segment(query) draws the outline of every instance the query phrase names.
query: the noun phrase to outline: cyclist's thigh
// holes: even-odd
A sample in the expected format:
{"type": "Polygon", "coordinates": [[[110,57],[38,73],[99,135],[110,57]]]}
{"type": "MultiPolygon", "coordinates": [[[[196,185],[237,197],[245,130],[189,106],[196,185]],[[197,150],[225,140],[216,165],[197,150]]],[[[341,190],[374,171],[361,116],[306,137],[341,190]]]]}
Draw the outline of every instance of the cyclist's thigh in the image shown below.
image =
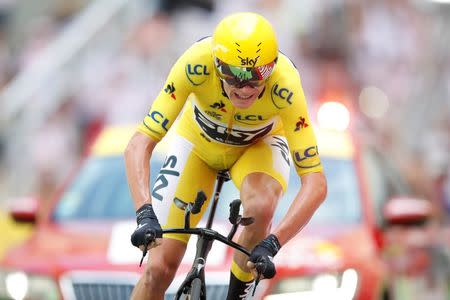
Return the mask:
{"type": "MultiPolygon", "coordinates": [[[[170,143],[166,156],[152,190],[152,202],[156,213],[163,228],[180,228],[184,227],[184,209],[175,205],[174,197],[186,203],[194,201],[198,191],[203,190],[208,197],[208,201],[205,202],[200,213],[195,215],[191,215],[191,227],[197,225],[207,207],[216,177],[217,171],[212,169],[192,151],[193,145],[181,136],[174,135],[170,143]]],[[[171,234],[163,236],[187,242],[190,237],[187,235],[181,235],[171,234]]]]}
{"type": "Polygon", "coordinates": [[[284,192],[286,190],[289,179],[290,165],[290,153],[286,138],[281,135],[272,135],[265,138],[248,148],[236,162],[230,170],[231,176],[236,186],[240,189],[240,188],[245,177],[249,174],[257,172],[262,172],[272,177],[280,183],[284,192]]]}

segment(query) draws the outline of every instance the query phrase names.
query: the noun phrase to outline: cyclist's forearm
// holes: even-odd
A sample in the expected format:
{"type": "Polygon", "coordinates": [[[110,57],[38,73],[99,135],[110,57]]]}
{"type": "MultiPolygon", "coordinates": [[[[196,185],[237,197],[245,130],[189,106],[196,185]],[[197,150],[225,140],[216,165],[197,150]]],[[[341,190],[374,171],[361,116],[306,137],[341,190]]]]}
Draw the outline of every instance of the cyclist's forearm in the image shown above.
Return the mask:
{"type": "Polygon", "coordinates": [[[150,171],[150,160],[152,152],[156,144],[157,143],[144,134],[137,132],[131,139],[125,151],[125,163],[127,178],[132,198],[136,209],[140,208],[144,203],[151,203],[150,189],[149,185],[150,171]]]}
{"type": "Polygon", "coordinates": [[[299,192],[290,206],[288,212],[280,223],[272,233],[276,235],[281,245],[285,244],[292,238],[306,225],[325,198],[327,190],[326,179],[323,173],[313,173],[302,176],[302,186],[299,192]]]}

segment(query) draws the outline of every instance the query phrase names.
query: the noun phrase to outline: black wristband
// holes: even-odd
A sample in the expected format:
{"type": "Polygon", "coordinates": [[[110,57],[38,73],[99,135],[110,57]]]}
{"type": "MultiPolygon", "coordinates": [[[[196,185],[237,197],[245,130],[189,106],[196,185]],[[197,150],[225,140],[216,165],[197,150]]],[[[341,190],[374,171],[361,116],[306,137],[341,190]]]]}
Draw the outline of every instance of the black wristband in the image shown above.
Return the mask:
{"type": "Polygon", "coordinates": [[[272,256],[275,256],[280,249],[281,248],[281,244],[279,243],[278,239],[274,234],[270,234],[269,236],[264,239],[261,243],[261,245],[268,249],[271,252],[272,256]]]}
{"type": "Polygon", "coordinates": [[[155,214],[151,204],[143,204],[136,212],[136,220],[138,224],[144,219],[156,219],[157,221],[157,218],[155,214]]]}

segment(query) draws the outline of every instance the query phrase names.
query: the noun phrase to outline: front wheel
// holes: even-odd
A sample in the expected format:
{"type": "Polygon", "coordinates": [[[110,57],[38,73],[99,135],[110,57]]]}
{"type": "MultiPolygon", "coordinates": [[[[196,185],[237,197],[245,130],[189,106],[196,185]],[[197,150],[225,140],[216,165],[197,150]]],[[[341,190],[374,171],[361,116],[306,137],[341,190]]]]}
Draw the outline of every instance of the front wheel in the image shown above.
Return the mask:
{"type": "Polygon", "coordinates": [[[195,278],[192,282],[191,285],[190,298],[188,299],[193,300],[200,300],[201,296],[202,283],[200,279],[199,278],[195,278]]]}

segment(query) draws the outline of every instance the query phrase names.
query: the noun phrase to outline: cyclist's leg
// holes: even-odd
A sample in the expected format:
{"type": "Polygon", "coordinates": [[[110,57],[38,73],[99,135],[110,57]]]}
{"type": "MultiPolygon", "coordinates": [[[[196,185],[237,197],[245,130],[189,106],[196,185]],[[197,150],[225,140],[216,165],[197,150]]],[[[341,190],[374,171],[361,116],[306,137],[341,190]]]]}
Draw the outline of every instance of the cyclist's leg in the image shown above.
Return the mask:
{"type": "MultiPolygon", "coordinates": [[[[269,233],[273,215],[278,201],[287,186],[289,175],[290,155],[286,140],[283,136],[269,136],[249,148],[238,160],[231,169],[231,176],[236,185],[240,190],[240,195],[244,211],[243,212],[244,217],[254,217],[256,221],[251,225],[244,227],[239,237],[238,243],[249,249],[251,249],[269,233]]],[[[234,255],[231,271],[230,287],[228,297],[228,299],[241,299],[237,298],[250,291],[250,282],[254,279],[246,266],[248,258],[237,250],[234,255]]]]}
{"type": "Polygon", "coordinates": [[[155,299],[159,300],[164,299],[164,293],[172,281],[186,249],[186,243],[178,240],[168,238],[164,238],[159,246],[150,250],[148,255],[149,259],[145,271],[134,288],[130,299],[134,300],[155,299]]]}
{"type": "MultiPolygon", "coordinates": [[[[208,197],[208,202],[212,192],[217,172],[209,167],[192,151],[193,145],[181,137],[176,135],[172,141],[161,169],[152,189],[152,203],[156,214],[163,228],[184,228],[184,208],[177,207],[172,199],[176,198],[185,202],[192,202],[199,190],[203,190],[208,197]]],[[[131,299],[135,300],[152,299],[163,299],[166,290],[172,281],[186,249],[186,245],[189,239],[189,235],[171,234],[164,237],[160,246],[151,249],[146,269],[133,291],[131,299]]],[[[196,226],[208,205],[206,201],[200,213],[195,215],[191,215],[191,227],[196,226]]]]}

